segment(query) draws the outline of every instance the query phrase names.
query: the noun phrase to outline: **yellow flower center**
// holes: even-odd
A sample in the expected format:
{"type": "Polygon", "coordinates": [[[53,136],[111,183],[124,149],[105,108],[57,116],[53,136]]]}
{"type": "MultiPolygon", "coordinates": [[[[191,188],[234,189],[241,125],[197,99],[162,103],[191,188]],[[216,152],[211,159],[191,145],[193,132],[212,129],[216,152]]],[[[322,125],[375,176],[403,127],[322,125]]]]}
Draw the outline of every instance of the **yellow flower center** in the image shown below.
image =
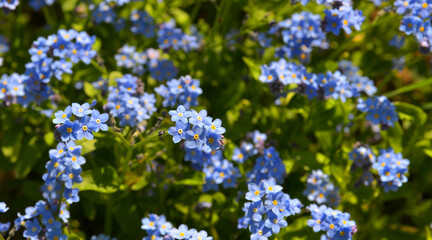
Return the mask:
{"type": "Polygon", "coordinates": [[[67,132],[70,133],[72,132],[72,128],[67,128],[67,132]]]}

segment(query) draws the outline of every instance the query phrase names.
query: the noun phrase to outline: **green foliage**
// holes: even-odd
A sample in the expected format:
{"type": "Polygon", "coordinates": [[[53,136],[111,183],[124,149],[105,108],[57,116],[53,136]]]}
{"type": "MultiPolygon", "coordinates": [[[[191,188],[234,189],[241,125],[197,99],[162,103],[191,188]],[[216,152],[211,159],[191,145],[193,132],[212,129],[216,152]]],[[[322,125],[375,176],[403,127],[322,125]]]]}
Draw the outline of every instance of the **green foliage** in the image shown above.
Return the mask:
{"type": "MultiPolygon", "coordinates": [[[[307,69],[317,73],[337,70],[337,61],[347,59],[362,69],[362,74],[374,80],[379,89],[379,94],[389,97],[395,104],[400,120],[386,131],[381,131],[379,140],[374,139],[375,134],[366,126],[364,115],[357,111],[353,100],[342,103],[338,100],[309,100],[291,90],[282,100],[280,106],[274,104],[275,99],[266,84],[259,82],[260,66],[274,60],[274,46],[259,55],[259,44],[251,38],[254,31],[266,31],[271,22],[286,19],[294,13],[306,10],[322,15],[323,7],[313,4],[306,7],[289,5],[290,1],[234,0],[211,1],[207,0],[168,0],[158,4],[156,0],[132,2],[118,13],[127,18],[131,9],[145,9],[160,23],[173,18],[185,32],[193,23],[203,35],[205,44],[198,52],[185,53],[172,51],[166,53],[179,69],[181,75],[189,75],[200,80],[203,91],[198,109],[207,109],[211,116],[222,119],[225,129],[225,157],[230,160],[234,147],[239,145],[247,132],[257,129],[268,134],[279,152],[287,170],[283,190],[308,205],[308,199],[302,195],[307,174],[313,169],[322,169],[341,190],[342,202],[339,209],[350,213],[359,230],[353,239],[387,239],[392,240],[421,239],[432,240],[430,225],[432,212],[432,136],[431,123],[432,95],[429,56],[418,55],[414,39],[407,38],[408,44],[399,52],[388,46],[388,42],[398,31],[400,16],[374,8],[369,1],[354,1],[356,6],[364,11],[366,19],[361,31],[355,31],[350,35],[329,36],[329,50],[314,51],[307,69]],[[396,192],[386,193],[378,186],[354,188],[354,183],[361,174],[359,170],[351,173],[348,155],[356,141],[373,145],[375,150],[391,147],[411,161],[409,169],[409,181],[396,192]],[[407,59],[404,71],[398,72],[391,69],[391,59],[403,55],[407,59]],[[228,48],[225,36],[232,29],[238,29],[241,40],[228,48]],[[350,112],[356,116],[348,134],[335,129],[347,126],[350,112]]],[[[249,231],[237,229],[237,219],[243,216],[244,193],[247,189],[245,177],[241,179],[237,189],[225,189],[215,192],[202,193],[203,174],[184,161],[184,150],[178,145],[173,144],[169,135],[163,133],[172,125],[158,96],[157,111],[144,125],[145,131],[138,132],[128,127],[95,134],[95,141],[77,141],[87,162],[83,167],[83,183],[76,185],[80,190],[81,201],[70,206],[72,221],[65,231],[71,239],[86,239],[101,232],[115,236],[119,239],[141,239],[145,232],[140,229],[141,219],[151,213],[163,214],[176,226],[184,223],[197,229],[204,229],[217,240],[249,238],[249,231]],[[198,205],[204,202],[212,203],[212,208],[199,210],[198,205]],[[157,126],[158,117],[164,119],[157,126]]],[[[2,73],[23,72],[30,57],[27,51],[37,36],[46,36],[62,28],[84,30],[97,37],[98,58],[89,65],[77,64],[71,75],[53,84],[61,98],[57,110],[73,102],[90,102],[93,98],[98,100],[97,109],[101,110],[106,101],[106,96],[91,85],[101,76],[109,79],[109,86],[115,86],[115,79],[128,72],[116,67],[114,56],[119,48],[126,43],[142,50],[157,46],[155,41],[134,35],[126,29],[117,34],[110,24],[95,25],[88,17],[80,18],[75,10],[81,1],[61,0],[37,13],[23,5],[14,13],[0,16],[1,21],[8,23],[0,26],[0,31],[10,38],[11,50],[5,57],[2,73]],[[76,82],[83,82],[83,89],[74,89],[76,82]]],[[[41,178],[48,155],[48,150],[55,148],[53,119],[40,114],[38,110],[56,108],[50,104],[25,109],[16,105],[0,107],[0,200],[9,203],[13,212],[20,212],[42,198],[38,188],[43,182],[41,178]]],[[[310,213],[303,210],[300,216],[287,218],[289,225],[272,239],[320,239],[306,223],[310,213]]],[[[147,74],[141,76],[147,92],[153,92],[158,83],[147,74]]],[[[254,164],[252,160],[239,170],[243,175],[254,164]]],[[[12,222],[15,214],[7,213],[4,218],[12,222]]]]}

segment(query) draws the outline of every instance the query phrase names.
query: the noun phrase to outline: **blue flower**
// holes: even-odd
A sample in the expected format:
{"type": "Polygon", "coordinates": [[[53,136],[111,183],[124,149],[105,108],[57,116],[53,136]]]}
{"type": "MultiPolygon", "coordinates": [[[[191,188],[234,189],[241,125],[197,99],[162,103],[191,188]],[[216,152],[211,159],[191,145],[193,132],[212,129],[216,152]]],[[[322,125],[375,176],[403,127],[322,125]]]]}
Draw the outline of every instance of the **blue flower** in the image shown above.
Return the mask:
{"type": "Polygon", "coordinates": [[[81,105],[77,103],[72,103],[72,112],[75,116],[79,117],[83,117],[84,115],[88,115],[92,113],[92,110],[89,109],[90,105],[87,103],[85,103],[81,105]]]}
{"type": "Polygon", "coordinates": [[[194,126],[192,129],[187,131],[187,140],[185,145],[187,148],[191,148],[202,147],[205,143],[204,138],[205,140],[206,133],[205,129],[197,126],[194,126]]]}
{"type": "Polygon", "coordinates": [[[208,118],[204,118],[204,120],[205,128],[209,131],[210,131],[214,132],[218,134],[222,134],[225,133],[226,129],[222,127],[221,128],[222,122],[220,119],[215,119],[212,123],[211,118],[207,117],[208,118]]]}
{"type": "Polygon", "coordinates": [[[40,231],[41,231],[41,227],[37,219],[38,218],[33,218],[33,220],[29,220],[25,222],[25,225],[26,229],[23,234],[23,235],[25,238],[29,238],[36,239],[40,231]]]}
{"type": "Polygon", "coordinates": [[[72,189],[74,183],[81,183],[83,180],[81,176],[82,169],[81,168],[77,169],[70,168],[66,168],[65,172],[61,175],[61,180],[66,183],[65,184],[66,188],[72,189]]]}
{"type": "Polygon", "coordinates": [[[92,140],[93,138],[93,131],[95,131],[97,129],[98,125],[92,118],[86,115],[82,117],[80,123],[80,129],[77,131],[76,136],[77,134],[77,139],[81,139],[84,137],[89,140],[92,140]]]}
{"type": "Polygon", "coordinates": [[[71,111],[72,111],[70,106],[69,106],[64,110],[66,111],[61,111],[61,110],[56,112],[55,115],[56,118],[53,121],[53,123],[58,124],[64,123],[67,119],[68,121],[71,116],[71,111]]]}
{"type": "Polygon", "coordinates": [[[275,193],[280,192],[282,189],[282,187],[276,184],[276,180],[273,178],[271,178],[266,181],[264,181],[263,186],[266,192],[266,194],[275,193]]]}
{"type": "Polygon", "coordinates": [[[213,237],[210,236],[209,237],[207,232],[203,230],[199,231],[201,232],[193,233],[190,239],[191,240],[213,240],[213,237]]]}
{"type": "Polygon", "coordinates": [[[175,122],[180,121],[186,124],[188,123],[188,119],[190,116],[190,112],[185,110],[184,106],[183,105],[179,105],[177,108],[177,110],[170,110],[169,113],[172,117],[171,116],[171,121],[175,122]]]}
{"type": "Polygon", "coordinates": [[[10,222],[2,223],[0,221],[0,232],[5,232],[9,230],[11,224],[10,222]]]}
{"type": "Polygon", "coordinates": [[[58,132],[62,135],[61,136],[62,141],[67,141],[70,139],[75,140],[79,140],[77,132],[80,131],[81,127],[81,124],[77,121],[72,122],[68,120],[67,119],[64,123],[64,124],[57,128],[58,132]]]}
{"type": "Polygon", "coordinates": [[[183,224],[181,224],[177,230],[177,228],[173,228],[170,232],[169,235],[175,239],[189,239],[191,235],[191,233],[187,226],[183,224]]]}
{"type": "Polygon", "coordinates": [[[249,190],[246,194],[246,199],[255,202],[260,201],[266,192],[265,188],[264,188],[262,183],[261,182],[258,186],[254,183],[250,183],[248,186],[248,190],[249,190]]]}
{"type": "Polygon", "coordinates": [[[109,116],[107,113],[100,114],[99,110],[93,109],[92,114],[91,116],[94,122],[95,124],[96,122],[96,127],[94,131],[97,132],[99,131],[99,129],[103,131],[107,131],[108,129],[108,125],[107,127],[106,121],[108,120],[109,116]]]}
{"type": "Polygon", "coordinates": [[[7,211],[8,211],[9,208],[8,208],[4,202],[0,202],[0,212],[3,213],[7,211]]]}
{"type": "Polygon", "coordinates": [[[270,228],[275,234],[279,233],[280,229],[285,227],[288,225],[287,221],[278,215],[277,215],[273,212],[268,212],[268,217],[265,221],[265,227],[270,228]]]}
{"type": "Polygon", "coordinates": [[[180,142],[182,139],[186,139],[187,138],[187,134],[186,134],[189,128],[189,124],[188,123],[184,124],[184,123],[180,121],[178,122],[177,122],[175,127],[171,127],[168,129],[168,133],[173,136],[173,142],[176,143],[180,142]]]}

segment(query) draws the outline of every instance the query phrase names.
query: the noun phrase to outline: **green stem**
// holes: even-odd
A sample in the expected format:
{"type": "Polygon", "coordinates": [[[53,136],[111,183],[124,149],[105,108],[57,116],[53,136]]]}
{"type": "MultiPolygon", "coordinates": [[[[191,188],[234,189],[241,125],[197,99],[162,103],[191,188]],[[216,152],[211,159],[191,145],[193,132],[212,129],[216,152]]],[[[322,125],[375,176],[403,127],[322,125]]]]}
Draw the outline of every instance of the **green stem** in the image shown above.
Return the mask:
{"type": "Polygon", "coordinates": [[[104,230],[105,234],[109,235],[111,234],[112,216],[112,203],[109,197],[108,196],[107,201],[106,210],[104,226],[104,230]]]}
{"type": "Polygon", "coordinates": [[[130,145],[129,143],[124,137],[121,133],[111,130],[112,131],[108,131],[111,133],[115,136],[120,138],[123,144],[127,147],[131,146],[130,145]]]}
{"type": "Polygon", "coordinates": [[[196,4],[195,2],[195,5],[190,16],[190,24],[194,23],[194,22],[196,18],[200,8],[202,4],[202,0],[198,0],[196,4]]]}
{"type": "Polygon", "coordinates": [[[123,168],[122,179],[124,183],[126,173],[128,168],[129,162],[129,161],[131,158],[133,150],[134,149],[129,147],[127,150],[126,158],[124,160],[123,164],[123,168]]]}
{"type": "Polygon", "coordinates": [[[92,67],[93,66],[102,73],[104,74],[108,74],[108,73],[106,69],[101,67],[95,60],[92,60],[91,63],[92,67]]]}
{"type": "Polygon", "coordinates": [[[48,24],[53,28],[55,27],[55,24],[56,20],[51,17],[53,15],[49,12],[49,8],[45,7],[42,8],[44,16],[48,24]]]}
{"type": "Polygon", "coordinates": [[[16,230],[16,226],[14,226],[11,230],[8,235],[8,238],[5,240],[10,240],[15,234],[16,230]]]}
{"type": "Polygon", "coordinates": [[[159,135],[159,131],[155,131],[143,140],[135,144],[132,148],[135,149],[146,144],[150,142],[152,142],[156,140],[160,137],[159,135]]]}

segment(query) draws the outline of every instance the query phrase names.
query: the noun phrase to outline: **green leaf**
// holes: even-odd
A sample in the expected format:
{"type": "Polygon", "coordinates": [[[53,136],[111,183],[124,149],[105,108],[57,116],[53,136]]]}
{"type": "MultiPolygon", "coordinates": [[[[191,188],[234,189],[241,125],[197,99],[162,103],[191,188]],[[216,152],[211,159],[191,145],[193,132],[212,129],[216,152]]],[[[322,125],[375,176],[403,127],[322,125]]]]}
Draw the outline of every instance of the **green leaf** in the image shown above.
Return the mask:
{"type": "Polygon", "coordinates": [[[131,186],[131,189],[135,191],[140,190],[149,184],[149,180],[144,176],[142,176],[140,181],[139,181],[131,186]]]}
{"type": "Polygon", "coordinates": [[[120,226],[123,231],[131,233],[140,228],[140,224],[142,216],[139,215],[138,212],[137,206],[134,200],[130,194],[128,197],[121,199],[120,200],[115,202],[114,207],[115,205],[114,215],[116,220],[120,226]]]}
{"type": "Polygon", "coordinates": [[[417,82],[403,87],[397,89],[392,91],[385,94],[383,95],[389,98],[394,96],[412,91],[418,89],[424,88],[430,85],[432,85],[432,78],[427,80],[417,82]]]}
{"type": "Polygon", "coordinates": [[[84,91],[88,97],[92,98],[96,96],[98,92],[98,90],[96,90],[90,82],[84,82],[84,91]]]}
{"type": "Polygon", "coordinates": [[[394,104],[396,107],[396,111],[410,116],[413,117],[416,125],[423,125],[426,123],[427,117],[426,113],[419,107],[416,106],[408,103],[402,102],[394,102],[394,104]]]}
{"type": "Polygon", "coordinates": [[[394,127],[389,128],[387,132],[388,132],[388,138],[390,146],[396,151],[394,152],[402,152],[402,151],[403,131],[399,123],[400,122],[396,122],[394,127]]]}
{"type": "Polygon", "coordinates": [[[26,144],[24,148],[21,149],[17,162],[15,164],[15,173],[18,178],[24,178],[29,174],[32,169],[32,168],[39,159],[41,157],[42,153],[41,149],[44,149],[44,145],[39,143],[38,139],[40,139],[36,136],[32,138],[26,144]]]}
{"type": "Polygon", "coordinates": [[[252,60],[248,58],[244,57],[242,58],[244,62],[249,68],[250,73],[254,79],[258,80],[261,73],[260,66],[252,60]]]}
{"type": "Polygon", "coordinates": [[[123,75],[122,73],[117,71],[114,71],[110,73],[108,78],[109,80],[109,86],[115,86],[116,84],[116,80],[117,78],[121,78],[123,75]]]}
{"type": "Polygon", "coordinates": [[[119,187],[118,183],[119,179],[118,175],[115,169],[110,166],[106,166],[108,167],[104,167],[83,172],[82,174],[83,182],[79,184],[73,185],[81,190],[79,191],[94,191],[102,193],[113,193],[117,191],[119,187]]]}
{"type": "Polygon", "coordinates": [[[200,186],[204,184],[204,181],[202,177],[201,178],[197,178],[185,179],[177,181],[174,182],[174,185],[183,185],[196,186],[200,186]]]}

